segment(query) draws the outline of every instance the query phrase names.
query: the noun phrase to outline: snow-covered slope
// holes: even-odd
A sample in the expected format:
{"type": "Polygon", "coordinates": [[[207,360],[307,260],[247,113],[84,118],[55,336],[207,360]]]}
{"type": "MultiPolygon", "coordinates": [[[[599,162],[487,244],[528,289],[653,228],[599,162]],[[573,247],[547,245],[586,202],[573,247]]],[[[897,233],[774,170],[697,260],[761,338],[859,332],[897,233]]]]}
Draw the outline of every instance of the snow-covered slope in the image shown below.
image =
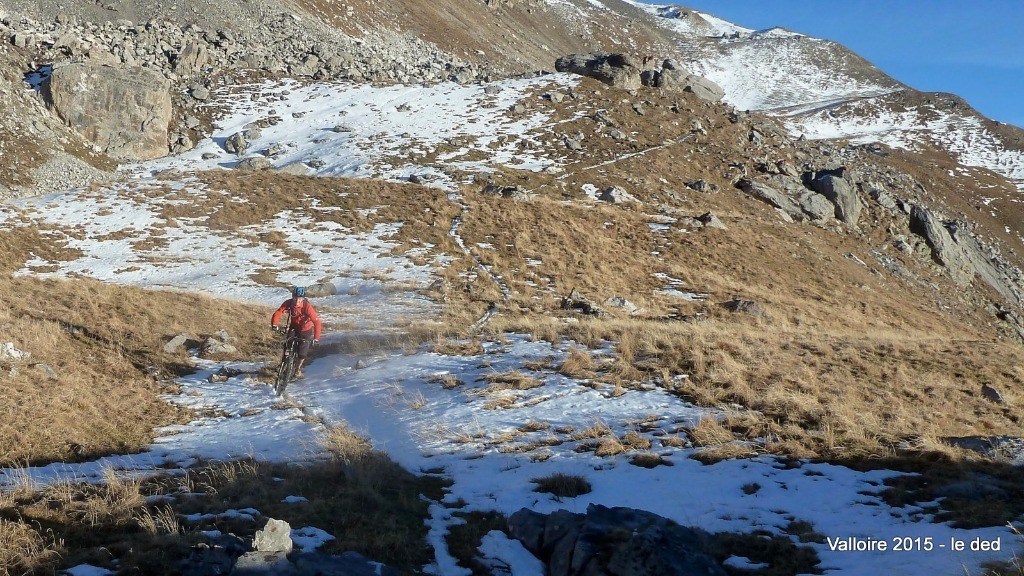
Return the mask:
{"type": "Polygon", "coordinates": [[[987,168],[1024,186],[1024,151],[1012,127],[994,131],[990,121],[958,99],[958,105],[949,106],[947,97],[916,93],[839,44],[775,28],[761,31],[749,30],[693,10],[631,2],[654,16],[658,24],[677,33],[680,50],[691,57],[690,70],[714,81],[726,89],[725,101],[742,110],[759,110],[783,115],[794,137],[802,135],[812,139],[850,139],[859,143],[877,142],[898,148],[916,149],[925,144],[946,152],[963,165],[987,168]]]}
{"type": "Polygon", "coordinates": [[[741,110],[760,110],[825,102],[887,93],[903,86],[860,57],[838,44],[777,28],[755,31],[732,24],[707,14],[679,7],[665,7],[637,2],[630,2],[655,17],[656,23],[676,33],[680,49],[688,58],[686,65],[692,72],[713,80],[726,90],[725,101],[741,110]]]}
{"type": "Polygon", "coordinates": [[[1000,126],[980,115],[959,98],[950,95],[897,92],[887,96],[846,102],[794,114],[787,119],[789,130],[794,137],[801,135],[814,139],[847,138],[856,143],[880,143],[897,149],[918,150],[925,148],[946,150],[962,165],[987,168],[1024,186],[1024,150],[1010,142],[1007,133],[1020,130],[1009,126],[1000,126]]]}

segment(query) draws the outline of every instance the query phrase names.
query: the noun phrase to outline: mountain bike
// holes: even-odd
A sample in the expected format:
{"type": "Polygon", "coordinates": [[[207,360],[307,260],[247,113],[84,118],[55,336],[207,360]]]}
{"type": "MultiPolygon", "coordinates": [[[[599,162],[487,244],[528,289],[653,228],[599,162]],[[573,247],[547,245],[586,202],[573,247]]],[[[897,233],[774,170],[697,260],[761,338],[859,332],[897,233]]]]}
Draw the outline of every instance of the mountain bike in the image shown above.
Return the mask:
{"type": "Polygon", "coordinates": [[[299,346],[302,340],[296,335],[292,334],[288,334],[284,344],[284,355],[276,375],[274,383],[275,392],[279,396],[283,395],[284,391],[288,384],[294,377],[296,369],[297,357],[299,346]]]}

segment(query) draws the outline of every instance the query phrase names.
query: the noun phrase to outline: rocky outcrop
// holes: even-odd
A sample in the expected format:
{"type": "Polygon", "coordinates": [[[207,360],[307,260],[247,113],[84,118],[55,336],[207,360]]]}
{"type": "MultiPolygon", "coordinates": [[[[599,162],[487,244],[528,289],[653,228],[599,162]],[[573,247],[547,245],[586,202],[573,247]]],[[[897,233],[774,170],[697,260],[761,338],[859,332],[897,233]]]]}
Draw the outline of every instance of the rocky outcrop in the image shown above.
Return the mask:
{"type": "Polygon", "coordinates": [[[123,69],[87,64],[72,64],[55,68],[43,88],[48,102],[63,121],[111,157],[129,161],[154,159],[168,154],[168,129],[172,112],[169,82],[155,72],[139,68],[123,69]]]}
{"type": "Polygon", "coordinates": [[[920,205],[914,205],[911,210],[910,221],[910,230],[925,239],[932,252],[933,259],[948,270],[951,276],[958,284],[965,285],[973,279],[973,271],[970,266],[963,251],[959,248],[943,225],[941,220],[934,213],[920,205]]]}
{"type": "Polygon", "coordinates": [[[684,70],[678,69],[663,69],[656,77],[654,85],[659,88],[690,92],[702,99],[712,101],[720,101],[725,95],[725,90],[712,80],[699,76],[691,74],[684,70]]]}
{"type": "Polygon", "coordinates": [[[598,199],[605,202],[616,204],[620,204],[632,202],[635,203],[639,201],[623,188],[616,185],[606,189],[599,195],[598,199]]]}
{"type": "Polygon", "coordinates": [[[556,59],[555,66],[557,71],[577,74],[593,78],[612,86],[629,90],[641,88],[641,80],[639,63],[629,56],[624,54],[592,53],[572,54],[556,59]]]}
{"type": "Polygon", "coordinates": [[[847,224],[855,227],[859,220],[862,208],[856,189],[845,179],[830,173],[826,173],[813,180],[811,184],[815,191],[827,198],[835,206],[835,217],[847,224]]]}
{"type": "Polygon", "coordinates": [[[685,576],[699,574],[707,576],[725,576],[726,572],[712,557],[713,542],[709,534],[701,530],[681,526],[672,521],[649,512],[625,508],[613,508],[592,504],[583,515],[560,510],[546,516],[524,508],[509,517],[509,531],[524,547],[543,561],[550,576],[579,576],[597,574],[614,574],[620,576],[685,576]]]}
{"type": "Polygon", "coordinates": [[[804,213],[800,206],[790,197],[775,189],[765,184],[747,179],[742,179],[735,185],[740,189],[749,195],[770,205],[780,210],[793,220],[800,221],[804,220],[804,213]]]}

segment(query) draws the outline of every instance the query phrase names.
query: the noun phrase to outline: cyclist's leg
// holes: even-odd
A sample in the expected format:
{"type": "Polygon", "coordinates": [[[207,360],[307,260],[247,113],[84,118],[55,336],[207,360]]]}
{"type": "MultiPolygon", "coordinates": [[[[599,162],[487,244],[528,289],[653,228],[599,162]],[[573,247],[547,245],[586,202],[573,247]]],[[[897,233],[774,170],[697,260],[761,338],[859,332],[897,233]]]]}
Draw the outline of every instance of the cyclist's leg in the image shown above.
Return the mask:
{"type": "Polygon", "coordinates": [[[283,344],[282,357],[281,363],[283,364],[287,359],[289,350],[289,340],[295,335],[295,331],[289,327],[285,333],[285,339],[283,344]]]}
{"type": "Polygon", "coordinates": [[[297,353],[297,365],[295,374],[296,378],[302,377],[302,369],[311,346],[313,338],[313,329],[296,334],[300,338],[297,353]]]}

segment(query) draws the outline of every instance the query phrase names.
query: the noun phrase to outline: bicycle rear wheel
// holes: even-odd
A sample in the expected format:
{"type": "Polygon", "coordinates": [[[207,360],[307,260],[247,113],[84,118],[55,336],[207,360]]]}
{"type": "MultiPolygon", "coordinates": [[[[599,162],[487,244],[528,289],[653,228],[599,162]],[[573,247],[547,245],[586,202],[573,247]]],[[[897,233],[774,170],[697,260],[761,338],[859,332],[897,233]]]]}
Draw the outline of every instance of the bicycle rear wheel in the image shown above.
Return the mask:
{"type": "Polygon", "coordinates": [[[278,370],[275,381],[275,391],[280,397],[295,373],[295,355],[293,350],[290,350],[286,358],[282,363],[278,370]]]}

